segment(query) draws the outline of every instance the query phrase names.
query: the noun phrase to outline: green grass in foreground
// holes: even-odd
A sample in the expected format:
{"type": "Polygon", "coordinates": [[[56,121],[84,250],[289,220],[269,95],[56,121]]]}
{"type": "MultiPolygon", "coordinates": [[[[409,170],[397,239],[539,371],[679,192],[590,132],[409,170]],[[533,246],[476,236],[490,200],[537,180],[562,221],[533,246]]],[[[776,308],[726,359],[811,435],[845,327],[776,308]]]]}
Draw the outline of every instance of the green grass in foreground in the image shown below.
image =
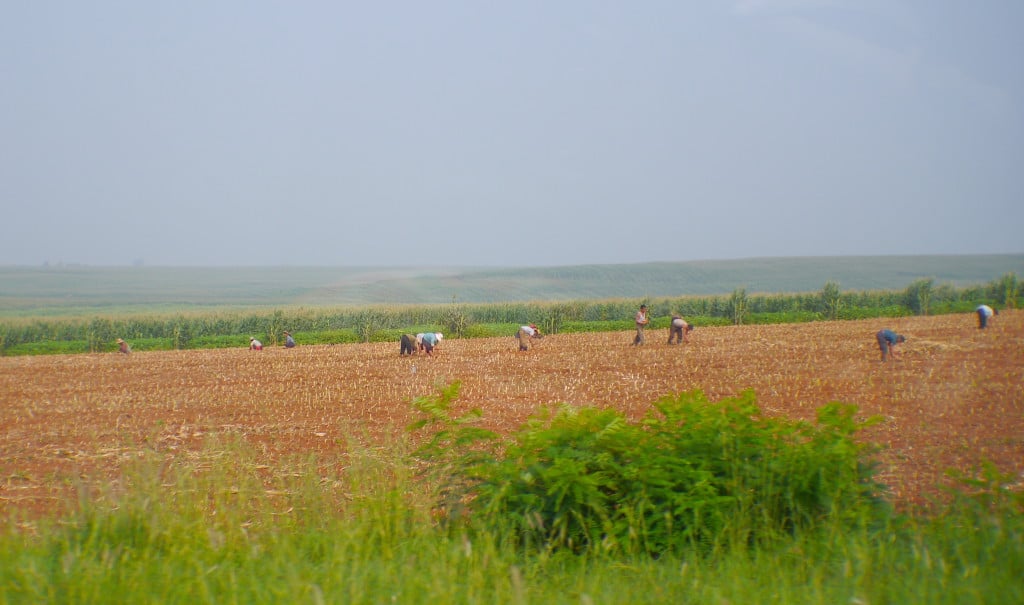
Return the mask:
{"type": "Polygon", "coordinates": [[[657,557],[577,555],[562,551],[527,551],[488,532],[437,524],[428,489],[412,476],[401,443],[381,449],[354,448],[350,458],[332,461],[295,460],[274,471],[258,465],[242,445],[211,443],[201,457],[173,464],[157,451],[125,473],[120,490],[83,502],[79,515],[57,523],[8,524],[0,539],[0,603],[450,603],[930,603],[1018,603],[1024,601],[1024,523],[1019,496],[1001,489],[997,480],[979,483],[975,497],[962,496],[939,514],[850,523],[822,523],[812,531],[792,533],[760,546],[727,537],[744,531],[726,531],[710,550],[657,557]]]}

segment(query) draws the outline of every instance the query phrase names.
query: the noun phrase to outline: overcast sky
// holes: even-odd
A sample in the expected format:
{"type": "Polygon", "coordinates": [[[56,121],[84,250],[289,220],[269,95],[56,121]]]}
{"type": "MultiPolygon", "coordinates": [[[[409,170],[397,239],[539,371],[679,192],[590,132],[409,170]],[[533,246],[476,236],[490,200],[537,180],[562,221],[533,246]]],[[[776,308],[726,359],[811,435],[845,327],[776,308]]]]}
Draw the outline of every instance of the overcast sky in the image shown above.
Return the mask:
{"type": "Polygon", "coordinates": [[[93,265],[417,265],[532,266],[812,255],[1018,253],[1024,250],[1024,4],[1019,0],[797,0],[611,1],[589,0],[313,2],[226,1],[130,2],[41,0],[0,4],[0,264],[83,263],[93,265]]]}

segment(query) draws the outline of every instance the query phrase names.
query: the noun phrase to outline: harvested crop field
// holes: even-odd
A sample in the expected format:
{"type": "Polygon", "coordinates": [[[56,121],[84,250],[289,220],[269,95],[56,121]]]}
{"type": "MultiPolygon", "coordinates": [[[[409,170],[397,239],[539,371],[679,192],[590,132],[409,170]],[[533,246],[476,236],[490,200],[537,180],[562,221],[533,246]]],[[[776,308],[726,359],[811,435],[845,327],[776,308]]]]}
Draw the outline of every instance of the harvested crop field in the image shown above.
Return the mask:
{"type": "Polygon", "coordinates": [[[559,403],[616,407],[639,419],[660,396],[701,388],[713,401],[752,388],[764,414],[813,421],[817,408],[834,400],[858,405],[861,417],[880,415],[885,421],[865,431],[861,438],[882,445],[880,480],[891,488],[893,500],[900,506],[923,504],[938,494],[947,468],[969,471],[983,460],[991,460],[1003,471],[1024,479],[1024,312],[1004,311],[983,331],[972,314],[880,320],[695,329],[686,345],[667,346],[667,330],[648,330],[646,346],[631,347],[632,332],[548,336],[523,353],[512,338],[446,340],[432,356],[399,357],[399,343],[271,348],[259,352],[240,349],[0,358],[0,524],[67,512],[80,493],[94,494],[119,478],[122,468],[144,452],[207,466],[232,463],[211,450],[210,443],[236,440],[246,444],[267,474],[286,473],[291,462],[312,457],[339,465],[350,438],[386,448],[412,419],[410,398],[435,392],[436,385],[462,381],[458,408],[482,408],[486,426],[509,432],[542,406],[559,403]],[[874,334],[884,326],[908,336],[897,361],[881,364],[874,334]]]}

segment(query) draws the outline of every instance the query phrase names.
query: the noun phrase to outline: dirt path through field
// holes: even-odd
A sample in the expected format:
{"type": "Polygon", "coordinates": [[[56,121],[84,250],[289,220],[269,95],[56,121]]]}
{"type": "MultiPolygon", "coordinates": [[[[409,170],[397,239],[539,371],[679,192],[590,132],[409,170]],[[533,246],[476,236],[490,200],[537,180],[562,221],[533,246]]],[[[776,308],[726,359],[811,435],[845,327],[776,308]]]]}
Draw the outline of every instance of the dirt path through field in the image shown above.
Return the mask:
{"type": "Polygon", "coordinates": [[[667,331],[648,331],[648,345],[631,347],[632,332],[551,336],[537,342],[532,351],[518,352],[513,338],[446,340],[435,356],[398,357],[399,343],[298,347],[294,349],[187,351],[0,358],[0,521],[66,511],[80,487],[95,488],[117,478],[123,465],[145,451],[157,451],[169,460],[200,456],[212,437],[243,440],[269,469],[298,457],[339,458],[351,434],[385,445],[411,420],[409,399],[434,392],[434,385],[460,379],[463,384],[459,407],[482,407],[486,424],[507,432],[542,406],[559,402],[616,407],[635,417],[643,416],[655,399],[670,393],[702,388],[713,401],[751,387],[765,414],[812,420],[820,405],[837,400],[858,405],[863,416],[880,414],[886,420],[862,436],[885,446],[881,478],[899,504],[919,503],[936,492],[946,468],[968,470],[985,458],[1022,478],[1024,467],[1024,312],[1004,311],[987,330],[978,330],[972,314],[875,321],[821,322],[812,324],[697,328],[685,346],[667,346],[667,331]],[[899,362],[880,364],[873,334],[884,326],[909,336],[899,362]]]}

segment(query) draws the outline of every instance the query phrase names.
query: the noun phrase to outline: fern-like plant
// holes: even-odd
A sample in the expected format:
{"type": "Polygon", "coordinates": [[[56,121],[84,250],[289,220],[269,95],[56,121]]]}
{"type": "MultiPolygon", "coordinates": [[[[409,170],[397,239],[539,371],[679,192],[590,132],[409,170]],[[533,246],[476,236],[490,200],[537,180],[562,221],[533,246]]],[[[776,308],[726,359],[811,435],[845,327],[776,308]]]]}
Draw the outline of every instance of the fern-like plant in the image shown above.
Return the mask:
{"type": "Polygon", "coordinates": [[[613,409],[559,407],[545,410],[530,418],[521,429],[501,444],[492,432],[471,428],[468,422],[478,418],[476,411],[462,419],[449,416],[449,405],[457,394],[457,382],[435,398],[419,399],[413,404],[427,416],[412,428],[434,427],[433,438],[416,453],[440,481],[441,506],[449,515],[512,538],[529,548],[578,552],[659,554],[767,539],[830,519],[858,518],[875,513],[883,488],[871,481],[870,447],[855,442],[854,433],[875,419],[857,423],[854,406],[832,403],[820,410],[817,425],[763,417],[751,391],[713,404],[699,391],[661,398],[642,422],[632,422],[613,409]]]}

